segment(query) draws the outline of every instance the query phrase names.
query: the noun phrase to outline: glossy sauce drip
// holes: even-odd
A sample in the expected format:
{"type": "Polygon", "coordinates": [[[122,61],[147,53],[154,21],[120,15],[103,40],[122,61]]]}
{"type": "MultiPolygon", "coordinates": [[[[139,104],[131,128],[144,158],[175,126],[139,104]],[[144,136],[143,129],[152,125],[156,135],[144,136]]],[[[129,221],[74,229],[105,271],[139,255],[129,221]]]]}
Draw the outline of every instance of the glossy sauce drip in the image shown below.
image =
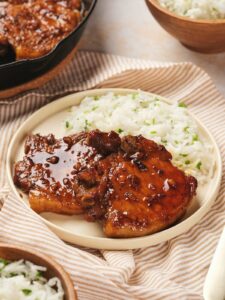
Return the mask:
{"type": "Polygon", "coordinates": [[[42,168],[46,169],[47,173],[48,173],[47,177],[50,182],[58,182],[62,185],[68,185],[71,180],[73,179],[75,174],[84,168],[88,168],[90,159],[95,157],[95,159],[99,159],[101,156],[96,154],[93,148],[86,145],[78,143],[71,146],[71,147],[68,151],[68,145],[63,142],[62,143],[59,148],[55,148],[52,154],[45,152],[33,152],[30,157],[34,164],[41,164],[42,168]],[[69,179],[66,181],[65,179],[69,179]]]}
{"type": "Polygon", "coordinates": [[[30,194],[30,202],[32,207],[39,212],[46,211],[74,214],[83,212],[88,221],[102,220],[104,224],[107,236],[134,236],[141,235],[161,229],[172,224],[177,218],[182,216],[197,187],[197,181],[192,176],[187,176],[180,170],[172,165],[170,153],[164,147],[142,137],[125,136],[122,140],[115,132],[105,133],[95,130],[88,133],[83,133],[58,139],[51,135],[43,137],[38,135],[28,137],[25,146],[25,156],[23,161],[16,163],[14,180],[16,184],[30,194]],[[37,193],[41,194],[40,198],[37,193]]]}

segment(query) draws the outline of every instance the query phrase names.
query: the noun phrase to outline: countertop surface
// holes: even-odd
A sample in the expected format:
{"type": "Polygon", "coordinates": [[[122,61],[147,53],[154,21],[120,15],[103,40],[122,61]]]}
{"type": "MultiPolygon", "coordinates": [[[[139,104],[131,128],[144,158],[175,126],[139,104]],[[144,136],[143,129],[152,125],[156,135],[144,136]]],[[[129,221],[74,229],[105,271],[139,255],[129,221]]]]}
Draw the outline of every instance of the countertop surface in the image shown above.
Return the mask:
{"type": "Polygon", "coordinates": [[[211,77],[217,87],[225,98],[225,53],[208,55],[195,52],[189,50],[182,45],[165,31],[160,26],[155,20],[149,11],[144,0],[98,0],[95,10],[91,17],[81,41],[80,45],[80,49],[98,51],[124,56],[151,60],[156,61],[183,62],[181,61],[191,62],[197,65],[206,71],[211,77]]]}

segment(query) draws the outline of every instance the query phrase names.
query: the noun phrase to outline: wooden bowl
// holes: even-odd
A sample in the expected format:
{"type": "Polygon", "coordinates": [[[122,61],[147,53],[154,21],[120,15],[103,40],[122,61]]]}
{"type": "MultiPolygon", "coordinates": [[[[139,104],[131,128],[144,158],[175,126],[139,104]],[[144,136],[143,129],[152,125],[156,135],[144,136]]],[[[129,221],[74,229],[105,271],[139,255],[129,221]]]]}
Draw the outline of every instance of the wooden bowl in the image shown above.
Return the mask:
{"type": "Polygon", "coordinates": [[[225,19],[221,20],[195,20],[185,17],[179,16],[162,7],[157,0],[146,0],[147,5],[152,14],[161,26],[169,33],[181,42],[185,46],[190,49],[198,52],[207,53],[217,53],[225,51],[225,19]]]}
{"type": "Polygon", "coordinates": [[[72,281],[66,271],[57,263],[50,257],[27,247],[8,244],[4,244],[0,243],[0,258],[6,259],[11,261],[23,259],[27,260],[35,264],[46,267],[48,271],[44,272],[44,277],[48,278],[57,277],[60,279],[65,293],[65,300],[76,300],[77,298],[72,281]]]}

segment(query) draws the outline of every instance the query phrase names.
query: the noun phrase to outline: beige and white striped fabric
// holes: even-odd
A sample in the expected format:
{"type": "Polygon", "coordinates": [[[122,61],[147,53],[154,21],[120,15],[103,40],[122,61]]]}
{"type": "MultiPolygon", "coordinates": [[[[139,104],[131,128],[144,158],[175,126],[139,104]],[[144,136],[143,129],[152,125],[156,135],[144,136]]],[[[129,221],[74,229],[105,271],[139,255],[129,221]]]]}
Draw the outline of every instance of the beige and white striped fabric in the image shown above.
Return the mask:
{"type": "Polygon", "coordinates": [[[160,94],[175,100],[182,99],[189,105],[190,109],[203,121],[213,134],[221,150],[222,156],[224,158],[225,101],[216,89],[208,75],[200,69],[189,63],[174,64],[170,63],[158,63],[119,57],[97,53],[79,52],[71,63],[59,76],[43,87],[18,97],[0,102],[0,198],[4,204],[0,213],[0,242],[12,242],[31,246],[50,255],[63,265],[70,274],[74,282],[79,298],[84,300],[115,299],[151,299],[155,300],[168,299],[184,299],[193,300],[202,299],[202,292],[203,284],[210,262],[223,227],[225,223],[225,203],[224,198],[225,180],[223,180],[219,196],[209,213],[195,226],[186,233],[164,243],[147,248],[130,251],[99,251],[91,249],[82,249],[74,245],[67,245],[51,232],[30,209],[24,207],[16,197],[10,191],[6,178],[5,163],[7,148],[13,134],[28,116],[37,109],[52,100],[65,94],[95,87],[115,87],[138,88],[160,94]]]}

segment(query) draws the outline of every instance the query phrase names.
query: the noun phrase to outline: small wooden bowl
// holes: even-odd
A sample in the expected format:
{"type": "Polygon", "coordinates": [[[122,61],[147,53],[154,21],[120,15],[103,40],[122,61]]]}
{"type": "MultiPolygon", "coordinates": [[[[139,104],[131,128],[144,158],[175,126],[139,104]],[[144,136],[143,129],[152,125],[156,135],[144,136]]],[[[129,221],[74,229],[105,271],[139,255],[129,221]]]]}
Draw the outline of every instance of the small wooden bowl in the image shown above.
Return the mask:
{"type": "Polygon", "coordinates": [[[146,0],[148,7],[152,14],[161,26],[169,33],[181,42],[185,46],[190,49],[198,52],[207,53],[217,53],[225,51],[225,20],[195,20],[177,15],[164,8],[160,5],[158,0],[146,0]]]}
{"type": "Polygon", "coordinates": [[[58,277],[61,281],[65,293],[64,300],[77,300],[77,297],[74,288],[73,284],[69,276],[63,268],[50,257],[27,247],[8,244],[4,244],[0,243],[0,258],[6,259],[11,261],[23,259],[27,260],[33,263],[47,268],[47,272],[44,272],[44,276],[48,279],[54,277],[58,277]]]}

